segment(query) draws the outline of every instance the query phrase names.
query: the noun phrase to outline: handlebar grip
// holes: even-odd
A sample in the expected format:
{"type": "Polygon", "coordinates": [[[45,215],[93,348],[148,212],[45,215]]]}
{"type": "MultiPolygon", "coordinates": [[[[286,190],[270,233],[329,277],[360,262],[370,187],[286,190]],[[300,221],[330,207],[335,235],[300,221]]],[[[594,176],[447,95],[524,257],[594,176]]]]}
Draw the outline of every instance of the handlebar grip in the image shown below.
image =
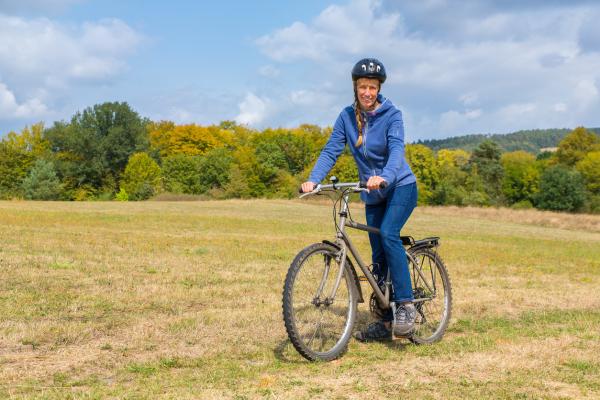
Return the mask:
{"type": "MultiPolygon", "coordinates": [[[[382,181],[379,186],[379,189],[385,189],[388,185],[389,184],[385,181],[382,181]]],[[[359,183],[359,187],[362,188],[367,188],[367,182],[365,181],[360,181],[359,183]]]]}
{"type": "MultiPolygon", "coordinates": [[[[298,189],[298,193],[301,194],[309,193],[311,191],[305,192],[303,192],[302,187],[301,185],[298,189]]],[[[313,186],[313,190],[319,185],[314,184],[316,185],[313,186]]]]}

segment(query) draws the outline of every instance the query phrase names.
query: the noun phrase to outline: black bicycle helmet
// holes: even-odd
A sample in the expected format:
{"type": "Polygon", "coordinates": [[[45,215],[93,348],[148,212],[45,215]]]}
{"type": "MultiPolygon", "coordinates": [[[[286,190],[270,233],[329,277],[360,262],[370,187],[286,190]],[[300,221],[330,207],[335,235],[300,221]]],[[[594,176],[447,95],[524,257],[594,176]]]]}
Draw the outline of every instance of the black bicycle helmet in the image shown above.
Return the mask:
{"type": "Polygon", "coordinates": [[[364,58],[356,63],[352,70],[352,80],[355,81],[360,78],[371,78],[378,79],[380,83],[384,83],[386,79],[386,74],[384,66],[381,62],[374,58],[364,58]]]}

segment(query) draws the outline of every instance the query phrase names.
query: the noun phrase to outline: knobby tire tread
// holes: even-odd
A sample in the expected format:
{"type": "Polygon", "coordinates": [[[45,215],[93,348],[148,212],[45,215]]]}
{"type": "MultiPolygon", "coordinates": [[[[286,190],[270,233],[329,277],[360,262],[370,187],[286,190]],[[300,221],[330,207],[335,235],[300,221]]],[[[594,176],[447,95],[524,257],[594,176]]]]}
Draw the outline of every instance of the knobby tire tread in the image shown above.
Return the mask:
{"type": "MultiPolygon", "coordinates": [[[[324,250],[336,254],[339,250],[333,246],[323,243],[316,243],[306,247],[298,253],[290,265],[286,277],[283,292],[283,317],[286,330],[289,338],[296,350],[306,359],[312,361],[332,361],[342,356],[347,350],[351,335],[349,335],[343,343],[336,345],[337,349],[329,354],[317,354],[306,347],[295,327],[292,295],[293,293],[293,286],[296,276],[300,272],[300,268],[305,260],[312,254],[320,250],[324,250]]],[[[351,332],[356,319],[357,305],[357,299],[356,288],[350,284],[348,294],[351,298],[350,305],[353,309],[350,313],[350,318],[351,332]]],[[[346,274],[350,273],[349,268],[349,264],[345,264],[346,274]]],[[[343,275],[342,280],[348,279],[343,275]]]]}
{"type": "Polygon", "coordinates": [[[419,254],[426,254],[434,260],[438,270],[441,275],[444,275],[439,277],[445,282],[445,293],[447,293],[448,299],[448,305],[447,314],[441,324],[441,329],[437,329],[434,335],[426,339],[422,339],[415,335],[408,338],[415,344],[431,344],[441,340],[450,322],[452,311],[452,288],[451,279],[447,269],[444,263],[438,254],[430,249],[421,247],[422,248],[410,249],[407,251],[416,259],[419,254]]]}

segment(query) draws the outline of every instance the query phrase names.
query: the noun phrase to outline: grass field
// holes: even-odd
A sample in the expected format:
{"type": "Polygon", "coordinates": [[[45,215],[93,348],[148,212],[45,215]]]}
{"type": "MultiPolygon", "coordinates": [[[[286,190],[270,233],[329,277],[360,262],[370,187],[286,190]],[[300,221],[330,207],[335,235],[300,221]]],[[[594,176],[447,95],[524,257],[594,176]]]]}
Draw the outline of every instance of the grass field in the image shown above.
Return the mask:
{"type": "MultiPolygon", "coordinates": [[[[333,399],[396,398],[433,399],[463,398],[552,399],[600,399],[600,216],[570,215],[541,212],[466,208],[417,208],[404,231],[416,237],[441,236],[441,254],[451,274],[454,293],[453,320],[442,342],[431,346],[417,346],[404,342],[364,344],[352,340],[345,357],[330,363],[308,363],[299,356],[287,340],[281,316],[281,290],[289,262],[300,249],[313,242],[332,237],[331,208],[326,202],[296,201],[242,200],[213,202],[76,203],[0,202],[0,398],[64,399],[69,398],[188,399],[203,398],[333,399]]],[[[367,257],[368,242],[359,231],[352,237],[367,257]]],[[[359,306],[360,329],[369,319],[365,304],[359,306]]],[[[355,219],[364,220],[362,206],[354,205],[355,219]]]]}

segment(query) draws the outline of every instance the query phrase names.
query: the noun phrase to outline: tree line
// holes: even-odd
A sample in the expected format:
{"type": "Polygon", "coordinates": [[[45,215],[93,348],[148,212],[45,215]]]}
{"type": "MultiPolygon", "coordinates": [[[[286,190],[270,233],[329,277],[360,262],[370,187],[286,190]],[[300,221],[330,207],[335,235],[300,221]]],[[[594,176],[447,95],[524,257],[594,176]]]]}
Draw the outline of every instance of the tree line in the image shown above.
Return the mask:
{"type": "MultiPolygon", "coordinates": [[[[216,125],[176,124],[169,121],[154,122],[142,117],[126,103],[113,102],[95,105],[75,114],[69,122],[60,121],[47,128],[41,123],[7,134],[0,142],[0,199],[64,200],[144,200],[167,193],[217,199],[236,198],[290,198],[296,196],[299,184],[305,181],[332,129],[307,124],[291,129],[277,128],[258,131],[228,120],[216,125]]],[[[579,126],[560,140],[557,151],[535,154],[521,150],[506,152],[494,140],[486,139],[471,151],[460,149],[440,149],[435,151],[421,143],[406,145],[406,158],[418,179],[420,204],[447,205],[506,206],[576,212],[600,212],[600,136],[579,126]]],[[[357,181],[357,172],[350,151],[345,150],[331,173],[343,181],[357,181]]]]}
{"type": "MultiPolygon", "coordinates": [[[[557,147],[559,142],[572,130],[563,128],[561,129],[543,129],[523,130],[506,134],[473,134],[441,139],[419,140],[417,143],[426,145],[436,151],[443,149],[460,149],[472,151],[484,141],[489,140],[495,141],[503,152],[522,150],[537,154],[545,149],[557,147]]],[[[587,128],[589,131],[600,135],[600,128],[587,128]]]]}

